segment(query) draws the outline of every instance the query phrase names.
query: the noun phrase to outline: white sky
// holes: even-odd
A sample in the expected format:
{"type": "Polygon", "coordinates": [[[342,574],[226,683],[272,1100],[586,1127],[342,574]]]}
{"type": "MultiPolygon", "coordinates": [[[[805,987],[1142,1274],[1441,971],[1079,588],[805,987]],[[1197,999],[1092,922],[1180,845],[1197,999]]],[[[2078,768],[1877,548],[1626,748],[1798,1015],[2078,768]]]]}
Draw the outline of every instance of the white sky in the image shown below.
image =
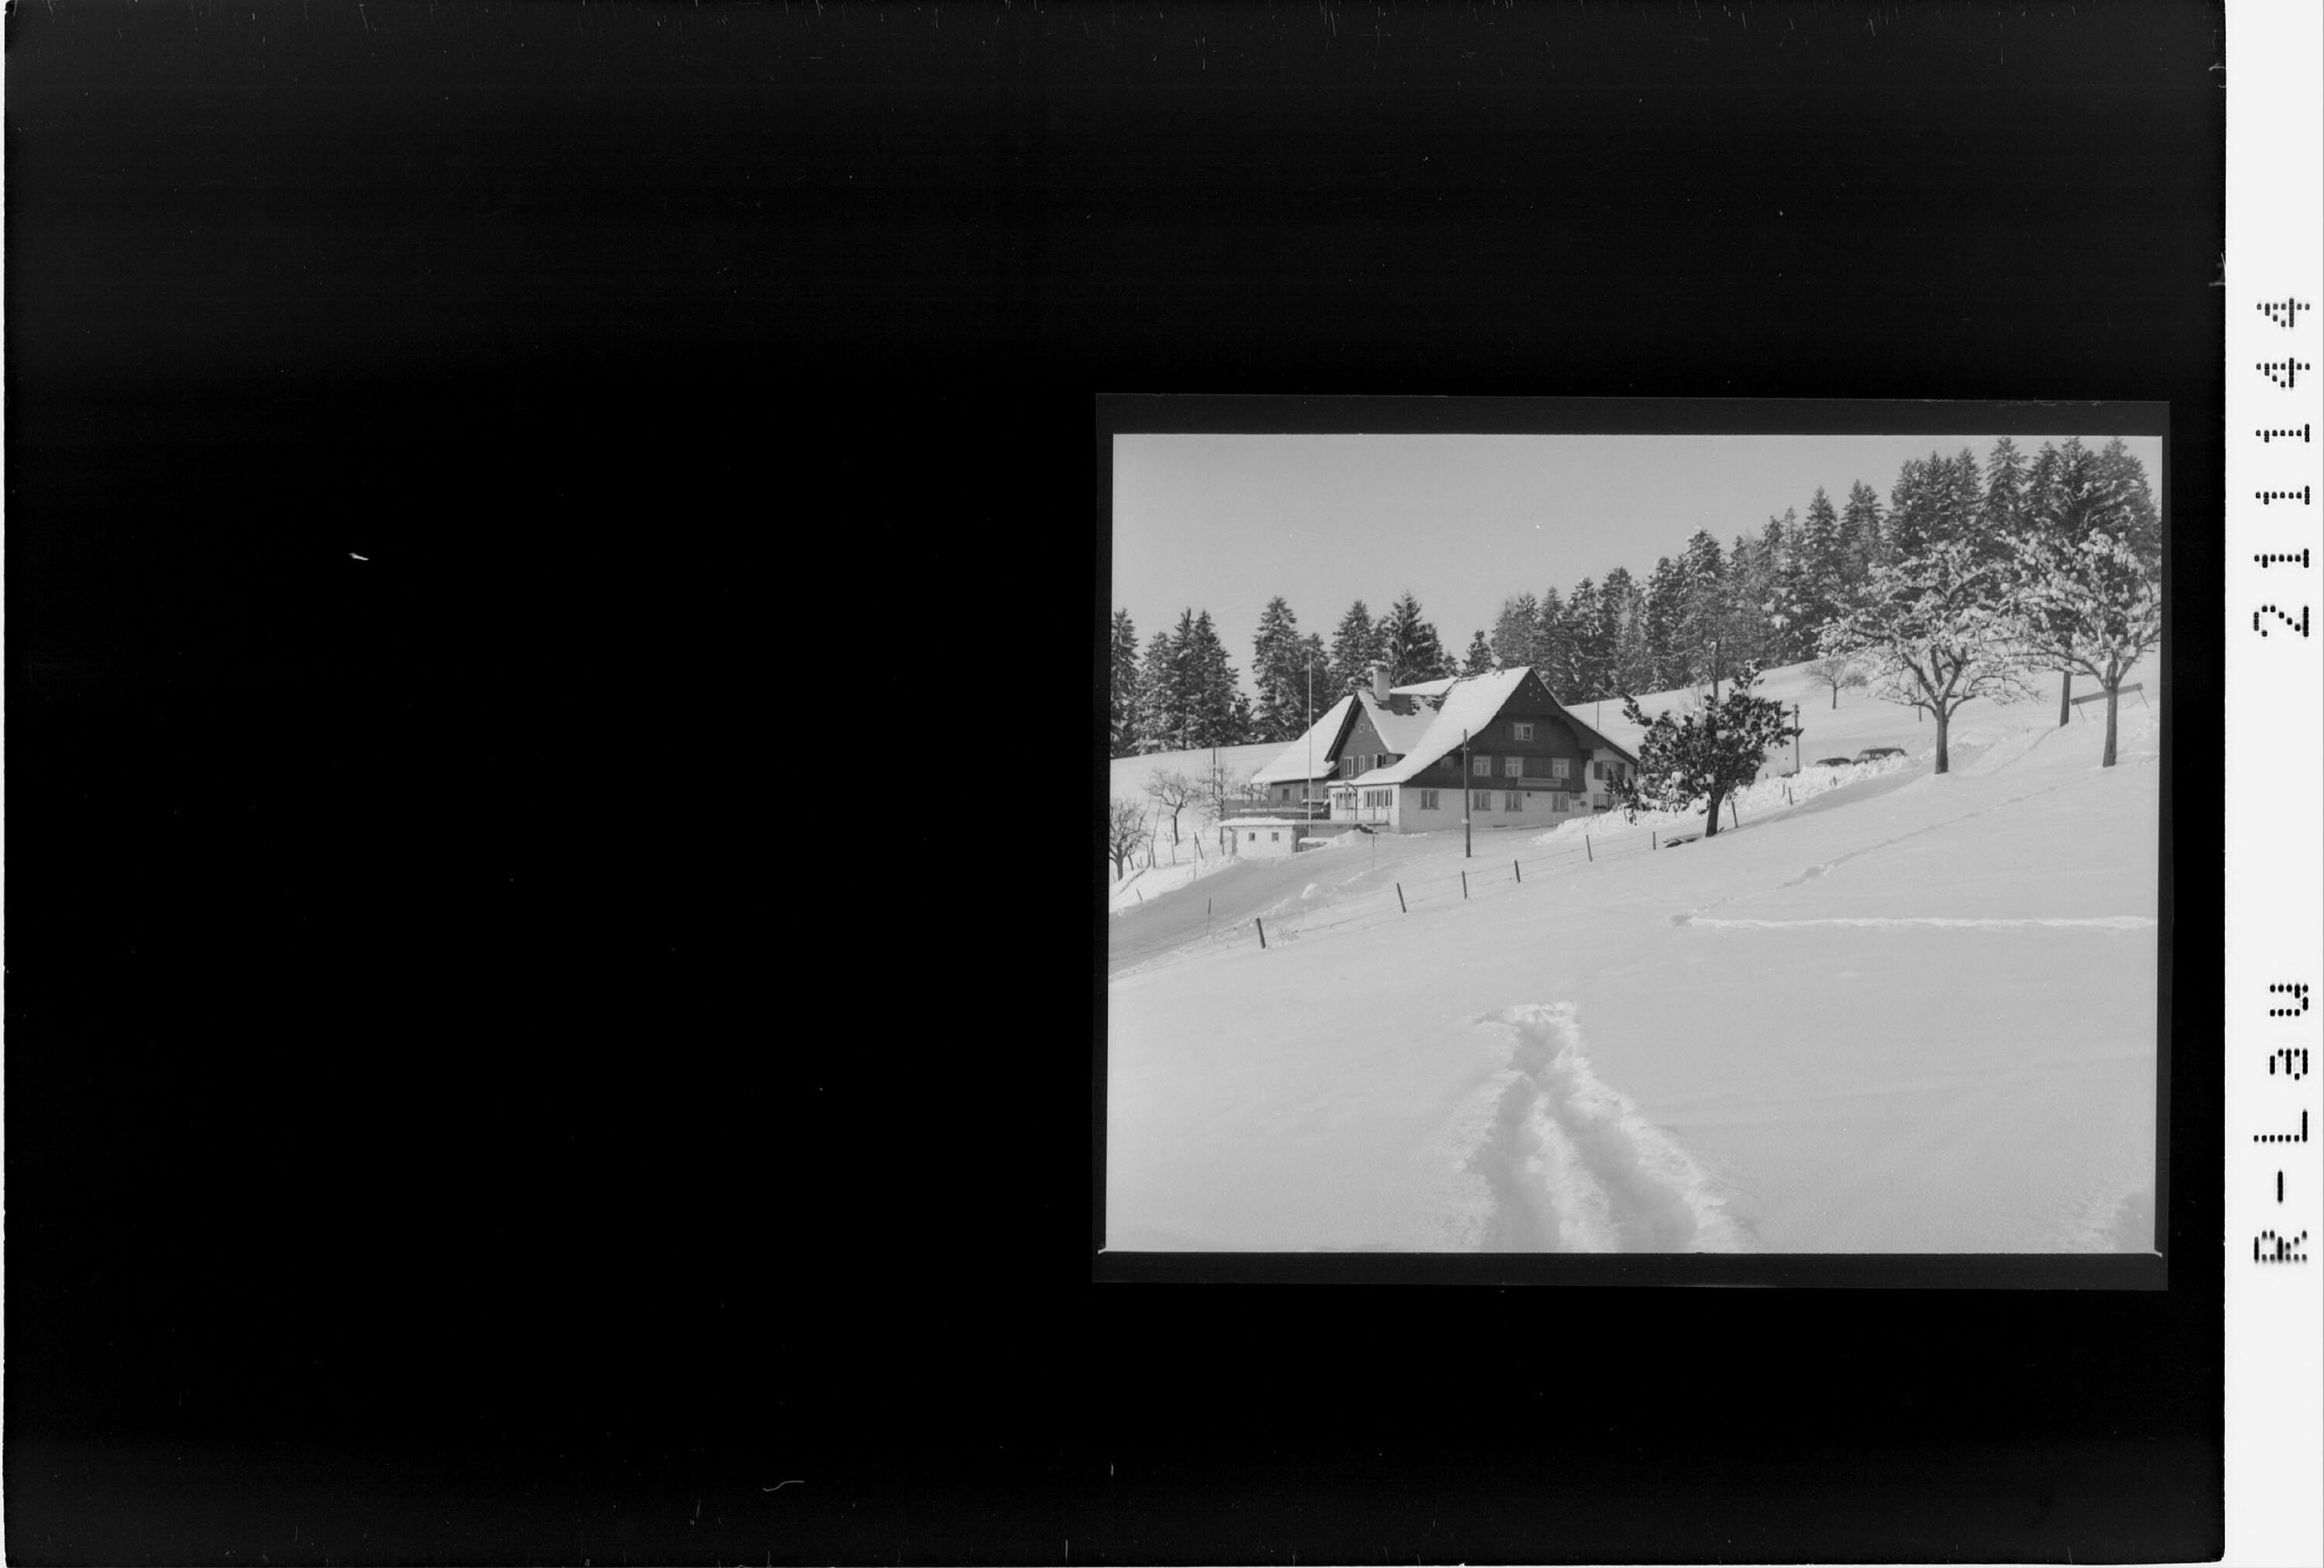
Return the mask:
{"type": "MultiPolygon", "coordinates": [[[[1325,636],[1359,596],[1376,617],[1408,588],[1456,657],[1479,628],[1489,632],[1505,597],[1572,585],[1624,565],[1640,580],[1700,527],[1729,549],[1738,531],[1757,535],[1770,515],[1805,511],[1818,484],[1840,509],[1853,481],[1865,480],[1886,502],[1904,460],[1970,447],[1982,466],[1996,435],[1748,435],[1145,434],[1115,436],[1112,606],[1129,608],[1141,644],[1187,608],[1209,610],[1246,688],[1259,614],[1273,595],[1286,598],[1302,631],[1325,636]]],[[[2163,503],[2160,437],[2126,437],[2163,503]]],[[[2028,455],[2076,431],[2011,435],[2028,455]]]]}

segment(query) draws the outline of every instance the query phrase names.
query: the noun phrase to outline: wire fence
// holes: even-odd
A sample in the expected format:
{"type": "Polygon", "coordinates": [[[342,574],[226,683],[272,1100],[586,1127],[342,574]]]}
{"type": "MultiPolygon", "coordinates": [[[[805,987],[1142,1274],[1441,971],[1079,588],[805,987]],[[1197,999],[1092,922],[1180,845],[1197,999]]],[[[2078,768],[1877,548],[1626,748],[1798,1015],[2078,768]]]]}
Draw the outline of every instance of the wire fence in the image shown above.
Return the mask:
{"type": "Polygon", "coordinates": [[[1108,965],[1118,973],[1130,966],[1170,967],[1222,947],[1288,944],[1327,931],[1379,926],[1418,913],[1434,912],[1464,902],[1517,894],[1531,876],[1536,885],[1558,872],[1628,860],[1674,841],[1656,828],[1640,828],[1605,835],[1583,835],[1570,844],[1534,847],[1532,853],[1477,860],[1452,874],[1396,880],[1331,903],[1331,918],[1310,918],[1296,899],[1283,900],[1264,913],[1208,927],[1199,935],[1177,934],[1133,948],[1109,948],[1108,965]]]}

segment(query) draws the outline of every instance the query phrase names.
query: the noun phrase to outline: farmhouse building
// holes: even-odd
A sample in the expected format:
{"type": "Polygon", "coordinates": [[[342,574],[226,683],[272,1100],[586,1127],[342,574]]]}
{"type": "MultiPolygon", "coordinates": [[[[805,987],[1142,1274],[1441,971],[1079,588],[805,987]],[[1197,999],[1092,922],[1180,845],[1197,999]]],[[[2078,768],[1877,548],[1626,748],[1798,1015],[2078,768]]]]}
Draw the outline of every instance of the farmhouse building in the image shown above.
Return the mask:
{"type": "Polygon", "coordinates": [[[1390,688],[1383,670],[1375,666],[1373,687],[1346,696],[1305,735],[1253,777],[1268,790],[1268,810],[1282,811],[1321,792],[1328,798],[1328,821],[1406,833],[1456,826],[1463,820],[1464,798],[1471,823],[1480,826],[1554,826],[1579,813],[1608,810],[1614,802],[1614,787],[1637,771],[1637,759],[1563,707],[1532,669],[1521,668],[1390,688]]]}

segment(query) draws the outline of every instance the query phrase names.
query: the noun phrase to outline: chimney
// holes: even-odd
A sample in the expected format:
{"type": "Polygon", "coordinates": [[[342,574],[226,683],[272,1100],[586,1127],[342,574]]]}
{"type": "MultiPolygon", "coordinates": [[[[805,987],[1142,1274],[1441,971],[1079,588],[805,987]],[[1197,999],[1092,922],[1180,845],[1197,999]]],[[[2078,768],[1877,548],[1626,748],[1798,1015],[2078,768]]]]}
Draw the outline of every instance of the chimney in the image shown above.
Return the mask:
{"type": "Polygon", "coordinates": [[[1388,706],[1390,699],[1390,680],[1388,668],[1385,663],[1376,661],[1370,667],[1372,678],[1372,693],[1377,702],[1383,706],[1388,706]]]}

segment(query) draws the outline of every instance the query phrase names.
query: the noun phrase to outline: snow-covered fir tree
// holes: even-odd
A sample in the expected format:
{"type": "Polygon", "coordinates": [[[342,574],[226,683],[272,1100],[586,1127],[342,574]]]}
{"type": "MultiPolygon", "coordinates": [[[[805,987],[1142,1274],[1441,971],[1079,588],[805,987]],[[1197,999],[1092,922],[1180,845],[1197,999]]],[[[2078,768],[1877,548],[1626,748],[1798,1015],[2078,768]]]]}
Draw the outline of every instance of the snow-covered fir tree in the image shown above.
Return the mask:
{"type": "Polygon", "coordinates": [[[1150,635],[1140,660],[1136,708],[1136,750],[1139,754],[1177,749],[1182,707],[1176,657],[1170,634],[1159,630],[1150,635]]]}
{"type": "Polygon", "coordinates": [[[1585,576],[1572,586],[1566,597],[1561,620],[1567,687],[1563,690],[1552,686],[1562,700],[1572,702],[1604,695],[1607,671],[1598,651],[1601,611],[1599,591],[1594,578],[1585,576]]]}
{"type": "Polygon", "coordinates": [[[1565,603],[1554,585],[1545,591],[1539,602],[1532,667],[1553,693],[1563,698],[1574,690],[1565,603]]]}
{"type": "Polygon", "coordinates": [[[1285,599],[1279,595],[1271,598],[1263,611],[1255,638],[1252,676],[1259,693],[1252,721],[1252,740],[1289,742],[1304,732],[1309,678],[1306,661],[1312,642],[1298,632],[1296,618],[1285,599]]]}
{"type": "Polygon", "coordinates": [[[1139,692],[1139,648],[1132,621],[1125,607],[1113,613],[1110,632],[1110,711],[1109,732],[1110,755],[1117,758],[1137,752],[1139,692]]]}
{"type": "Polygon", "coordinates": [[[1184,641],[1182,664],[1185,676],[1186,722],[1183,729],[1188,744],[1195,748],[1241,744],[1249,730],[1252,710],[1206,608],[1188,622],[1182,621],[1179,635],[1184,641]]]}
{"type": "Polygon", "coordinates": [[[1499,660],[1480,627],[1474,632],[1459,672],[1466,677],[1488,673],[1498,667],[1499,660]]]}
{"type": "Polygon", "coordinates": [[[1376,645],[1381,660],[1388,665],[1391,685],[1432,680],[1458,673],[1458,664],[1450,658],[1434,625],[1425,618],[1416,596],[1408,590],[1400,595],[1378,623],[1376,645]]]}
{"type": "Polygon", "coordinates": [[[1528,591],[1504,600],[1489,639],[1492,650],[1505,667],[1535,666],[1540,641],[1540,604],[1528,591]]]}
{"type": "Polygon", "coordinates": [[[1868,577],[1872,569],[1886,558],[1886,523],[1877,491],[1860,480],[1852,483],[1849,499],[1840,519],[1842,581],[1851,592],[1868,577]]]}
{"type": "Polygon", "coordinates": [[[1331,646],[1331,662],[1333,699],[1370,684],[1371,665],[1379,657],[1379,641],[1376,625],[1363,600],[1358,598],[1338,623],[1331,646]]]}
{"type": "Polygon", "coordinates": [[[1684,572],[1679,563],[1667,556],[1659,558],[1648,579],[1645,595],[1645,607],[1648,669],[1644,684],[1647,689],[1666,689],[1685,684],[1684,661],[1679,645],[1686,612],[1684,572]]]}

